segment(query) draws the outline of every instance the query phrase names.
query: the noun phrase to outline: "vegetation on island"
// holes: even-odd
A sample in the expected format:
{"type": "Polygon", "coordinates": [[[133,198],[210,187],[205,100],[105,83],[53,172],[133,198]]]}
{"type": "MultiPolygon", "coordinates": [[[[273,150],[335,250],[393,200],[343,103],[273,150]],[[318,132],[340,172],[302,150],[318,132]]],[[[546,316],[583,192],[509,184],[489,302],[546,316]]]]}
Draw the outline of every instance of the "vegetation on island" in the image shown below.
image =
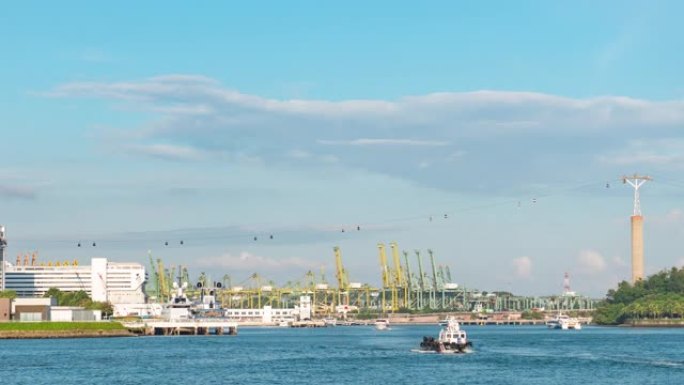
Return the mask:
{"type": "Polygon", "coordinates": [[[102,311],[102,316],[105,317],[113,315],[113,308],[110,302],[101,302],[93,301],[85,291],[69,292],[63,292],[56,288],[51,288],[45,293],[44,297],[47,298],[51,297],[55,298],[57,302],[57,306],[77,306],[92,310],[98,310],[102,311]]]}
{"type": "Polygon", "coordinates": [[[12,290],[0,290],[0,298],[5,298],[14,299],[18,296],[17,295],[16,291],[12,290]]]}
{"type": "Polygon", "coordinates": [[[111,330],[125,330],[125,327],[121,323],[115,322],[0,322],[0,332],[5,331],[88,331],[111,330]]]}
{"type": "Polygon", "coordinates": [[[664,270],[632,285],[625,281],[621,282],[616,289],[609,290],[603,304],[596,309],[593,318],[594,322],[601,325],[667,323],[684,323],[684,267],[679,269],[675,267],[669,270],[664,270]]]}
{"type": "Polygon", "coordinates": [[[521,319],[530,320],[542,320],[545,318],[545,314],[543,312],[537,311],[523,311],[521,314],[521,319]]]}

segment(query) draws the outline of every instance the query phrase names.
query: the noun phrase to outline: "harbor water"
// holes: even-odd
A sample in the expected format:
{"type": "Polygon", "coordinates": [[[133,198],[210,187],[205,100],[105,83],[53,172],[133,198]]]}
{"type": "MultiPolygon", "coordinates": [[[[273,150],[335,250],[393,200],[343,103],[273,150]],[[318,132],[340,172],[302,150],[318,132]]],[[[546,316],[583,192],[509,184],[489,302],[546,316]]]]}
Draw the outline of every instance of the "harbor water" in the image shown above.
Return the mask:
{"type": "Polygon", "coordinates": [[[423,326],[392,326],[392,330],[380,331],[368,326],[303,329],[275,328],[241,328],[238,336],[199,336],[33,340],[0,340],[0,384],[9,384],[270,384],[573,384],[684,384],[684,329],[659,329],[586,327],[580,331],[562,331],[530,326],[473,326],[465,328],[474,344],[474,352],[460,355],[425,354],[414,351],[424,335],[438,335],[438,325],[423,326]]]}

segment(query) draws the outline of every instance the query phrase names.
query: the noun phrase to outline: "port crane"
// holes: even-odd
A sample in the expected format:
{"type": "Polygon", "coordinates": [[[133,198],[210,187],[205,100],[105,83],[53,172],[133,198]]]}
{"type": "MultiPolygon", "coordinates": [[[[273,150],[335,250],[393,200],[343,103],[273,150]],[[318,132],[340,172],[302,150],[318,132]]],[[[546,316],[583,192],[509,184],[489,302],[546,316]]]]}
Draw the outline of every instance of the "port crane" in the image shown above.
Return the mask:
{"type": "MultiPolygon", "coordinates": [[[[378,247],[379,257],[381,269],[381,278],[382,283],[381,292],[381,306],[382,312],[387,311],[386,298],[386,293],[388,289],[392,290],[392,295],[394,290],[391,288],[391,284],[390,273],[389,268],[387,264],[387,259],[385,249],[385,245],[379,242],[377,246],[378,247]]],[[[392,303],[394,300],[392,297],[392,303]]],[[[393,306],[391,310],[394,310],[393,306]]]]}
{"type": "Polygon", "coordinates": [[[416,257],[417,257],[419,272],[418,282],[419,288],[417,303],[418,308],[422,308],[424,307],[423,298],[423,294],[425,290],[424,274],[423,272],[422,263],[419,250],[415,250],[416,257]]]}
{"type": "Polygon", "coordinates": [[[430,293],[430,308],[434,309],[437,308],[436,303],[436,298],[438,290],[437,273],[435,265],[434,257],[432,249],[427,249],[430,258],[432,274],[432,289],[430,293]]]}
{"type": "Polygon", "coordinates": [[[336,265],[336,276],[338,283],[338,304],[343,304],[347,306],[349,305],[349,280],[345,269],[342,262],[342,257],[340,248],[336,245],[333,249],[335,257],[336,265]],[[344,302],[342,299],[343,295],[345,298],[344,302]]]}
{"type": "Polygon", "coordinates": [[[154,298],[155,300],[160,298],[159,274],[155,265],[155,263],[152,257],[152,252],[148,250],[148,257],[150,265],[150,277],[154,285],[149,292],[154,293],[154,298]]]}
{"type": "Polygon", "coordinates": [[[392,256],[394,267],[394,271],[393,278],[394,282],[393,299],[393,309],[398,310],[399,306],[398,292],[401,288],[403,292],[402,294],[403,300],[402,305],[404,308],[408,308],[407,297],[408,289],[405,280],[405,278],[401,264],[399,255],[398,246],[396,242],[391,242],[390,247],[392,251],[392,256]]]}
{"type": "Polygon", "coordinates": [[[406,295],[405,300],[407,308],[411,308],[411,294],[413,290],[412,278],[410,270],[409,259],[409,254],[407,251],[403,251],[403,255],[405,260],[406,270],[406,295]]]}

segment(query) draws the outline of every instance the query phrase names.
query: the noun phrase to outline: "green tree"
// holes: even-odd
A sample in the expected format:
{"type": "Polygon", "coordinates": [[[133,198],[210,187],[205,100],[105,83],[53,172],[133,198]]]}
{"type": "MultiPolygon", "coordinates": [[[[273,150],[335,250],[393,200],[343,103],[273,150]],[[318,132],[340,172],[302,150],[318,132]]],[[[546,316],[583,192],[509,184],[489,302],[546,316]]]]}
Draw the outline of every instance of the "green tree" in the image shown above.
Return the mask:
{"type": "Polygon", "coordinates": [[[684,318],[684,268],[673,267],[669,270],[664,270],[650,276],[643,280],[637,282],[633,285],[625,281],[619,283],[617,289],[609,289],[604,304],[598,307],[593,317],[596,322],[602,324],[614,324],[642,318],[655,319],[664,316],[671,318],[684,318]]]}
{"type": "Polygon", "coordinates": [[[102,312],[102,316],[104,317],[108,317],[113,315],[113,305],[109,302],[92,302],[85,308],[89,309],[94,310],[99,310],[102,312]]]}
{"type": "Polygon", "coordinates": [[[5,298],[14,299],[18,296],[17,295],[16,291],[12,290],[3,290],[1,291],[0,292],[0,298],[5,298]]]}

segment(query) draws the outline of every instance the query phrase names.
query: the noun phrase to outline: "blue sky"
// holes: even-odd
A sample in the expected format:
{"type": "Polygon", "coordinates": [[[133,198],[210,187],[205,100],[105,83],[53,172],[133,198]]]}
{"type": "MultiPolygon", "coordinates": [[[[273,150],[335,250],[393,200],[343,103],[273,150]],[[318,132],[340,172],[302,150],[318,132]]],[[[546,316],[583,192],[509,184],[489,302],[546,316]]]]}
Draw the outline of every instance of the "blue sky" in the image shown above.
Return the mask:
{"type": "Polygon", "coordinates": [[[236,282],[256,271],[278,283],[301,278],[307,270],[325,268],[328,280],[334,278],[332,247],[339,244],[352,280],[378,284],[376,243],[397,241],[403,250],[432,248],[440,264],[449,264],[457,283],[486,290],[504,289],[527,294],[550,294],[561,290],[563,272],[570,272],[575,290],[597,296],[620,280],[628,278],[630,189],[617,181],[621,174],[640,172],[656,178],[644,188],[642,204],[646,220],[646,271],[650,273],[684,262],[679,240],[684,234],[684,137],[684,82],[680,73],[684,63],[680,1],[551,2],[348,2],[331,2],[208,2],[191,6],[184,2],[119,2],[115,4],[18,2],[6,5],[0,17],[0,154],[0,222],[9,227],[10,256],[38,249],[43,260],[84,259],[94,255],[145,262],[147,250],[169,263],[188,265],[194,273],[230,274],[236,282]],[[97,248],[75,248],[77,242],[98,242],[97,248]]]}

